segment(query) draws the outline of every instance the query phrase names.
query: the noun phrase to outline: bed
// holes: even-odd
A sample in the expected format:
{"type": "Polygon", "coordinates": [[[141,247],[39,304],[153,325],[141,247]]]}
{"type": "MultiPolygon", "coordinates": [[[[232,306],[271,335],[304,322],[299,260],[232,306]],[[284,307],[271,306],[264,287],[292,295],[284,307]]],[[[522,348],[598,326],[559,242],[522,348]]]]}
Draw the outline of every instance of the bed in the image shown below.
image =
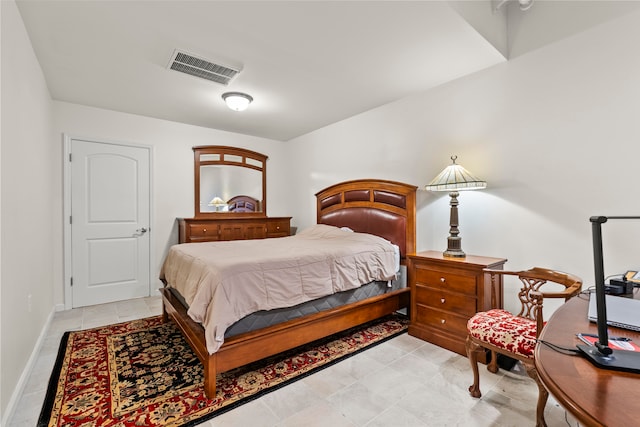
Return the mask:
{"type": "MultiPolygon", "coordinates": [[[[212,353],[207,349],[206,329],[187,314],[188,309],[181,298],[172,291],[172,283],[165,281],[165,286],[161,291],[163,302],[163,320],[175,322],[204,366],[204,393],[211,398],[215,396],[217,374],[313,341],[384,316],[409,305],[409,288],[405,287],[391,290],[377,295],[295,318],[225,338],[223,344],[212,353]]],[[[316,193],[317,223],[337,227],[346,227],[353,231],[380,236],[398,246],[402,264],[407,253],[415,252],[415,186],[392,181],[378,180],[355,180],[334,185],[316,193]]]]}

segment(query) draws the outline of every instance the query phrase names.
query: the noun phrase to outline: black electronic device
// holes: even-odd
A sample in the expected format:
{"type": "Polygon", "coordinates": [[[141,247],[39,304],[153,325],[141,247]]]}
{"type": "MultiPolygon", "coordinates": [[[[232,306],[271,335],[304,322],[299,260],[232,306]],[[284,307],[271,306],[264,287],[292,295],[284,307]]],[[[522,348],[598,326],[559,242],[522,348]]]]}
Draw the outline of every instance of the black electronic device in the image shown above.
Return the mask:
{"type": "Polygon", "coordinates": [[[608,345],[609,341],[607,327],[607,319],[605,297],[605,282],[601,224],[605,223],[609,219],[640,219],[640,216],[594,216],[589,219],[592,224],[592,235],[594,258],[595,282],[596,292],[597,314],[598,340],[594,346],[586,345],[577,345],[578,349],[595,365],[602,368],[636,373],[640,373],[640,352],[617,350],[612,350],[608,345]]]}
{"type": "Polygon", "coordinates": [[[623,279],[611,279],[609,285],[606,285],[605,290],[606,293],[612,295],[632,295],[634,288],[634,283],[627,280],[623,279]]]}

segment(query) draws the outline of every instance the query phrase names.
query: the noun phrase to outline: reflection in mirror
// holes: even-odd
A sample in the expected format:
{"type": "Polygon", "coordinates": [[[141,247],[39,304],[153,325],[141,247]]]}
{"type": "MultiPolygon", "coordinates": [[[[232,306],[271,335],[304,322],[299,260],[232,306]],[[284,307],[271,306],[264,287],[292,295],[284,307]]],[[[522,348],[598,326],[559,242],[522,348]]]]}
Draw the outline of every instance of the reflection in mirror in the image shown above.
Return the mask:
{"type": "Polygon", "coordinates": [[[266,164],[267,156],[246,149],[223,146],[201,146],[193,148],[195,157],[195,168],[194,172],[195,182],[195,216],[202,218],[215,216],[221,214],[247,217],[251,216],[262,217],[266,216],[266,164]]]}
{"type": "MultiPolygon", "coordinates": [[[[226,165],[207,165],[201,166],[200,173],[200,212],[228,212],[230,207],[228,202],[232,198],[240,195],[247,196],[257,201],[262,201],[262,173],[256,170],[226,165]]],[[[257,203],[256,211],[261,211],[261,203],[257,203]]]]}

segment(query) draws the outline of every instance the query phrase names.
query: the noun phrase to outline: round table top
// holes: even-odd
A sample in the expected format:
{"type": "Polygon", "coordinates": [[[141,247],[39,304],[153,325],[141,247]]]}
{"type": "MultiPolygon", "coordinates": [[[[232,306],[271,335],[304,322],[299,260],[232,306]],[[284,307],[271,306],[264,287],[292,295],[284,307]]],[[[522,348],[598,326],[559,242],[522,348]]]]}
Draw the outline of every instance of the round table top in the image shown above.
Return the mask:
{"type": "MultiPolygon", "coordinates": [[[[562,406],[570,412],[585,426],[627,426],[640,424],[640,374],[616,371],[599,368],[582,356],[562,354],[543,344],[537,344],[535,352],[535,366],[544,385],[562,406]]],[[[581,294],[568,301],[556,310],[548,321],[539,338],[541,340],[561,347],[575,349],[577,344],[582,344],[575,334],[582,333],[598,334],[596,324],[591,322],[587,318],[589,295],[581,294]]],[[[608,335],[627,337],[640,345],[640,333],[628,330],[610,327],[608,335]]]]}

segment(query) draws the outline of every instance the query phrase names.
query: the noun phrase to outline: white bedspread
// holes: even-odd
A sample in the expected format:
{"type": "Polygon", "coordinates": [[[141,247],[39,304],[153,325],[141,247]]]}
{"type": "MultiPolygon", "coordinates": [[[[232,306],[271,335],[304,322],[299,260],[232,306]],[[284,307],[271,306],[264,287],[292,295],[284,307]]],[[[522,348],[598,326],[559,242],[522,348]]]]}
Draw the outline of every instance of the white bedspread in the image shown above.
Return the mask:
{"type": "Polygon", "coordinates": [[[316,225],[294,236],[279,238],[182,244],[171,247],[163,265],[160,276],[168,285],[177,289],[189,305],[188,316],[204,326],[208,352],[214,354],[223,343],[225,331],[231,325],[245,316],[257,311],[293,306],[310,300],[357,287],[375,280],[392,280],[397,270],[396,247],[386,240],[373,235],[345,231],[328,225],[316,225]]]}

